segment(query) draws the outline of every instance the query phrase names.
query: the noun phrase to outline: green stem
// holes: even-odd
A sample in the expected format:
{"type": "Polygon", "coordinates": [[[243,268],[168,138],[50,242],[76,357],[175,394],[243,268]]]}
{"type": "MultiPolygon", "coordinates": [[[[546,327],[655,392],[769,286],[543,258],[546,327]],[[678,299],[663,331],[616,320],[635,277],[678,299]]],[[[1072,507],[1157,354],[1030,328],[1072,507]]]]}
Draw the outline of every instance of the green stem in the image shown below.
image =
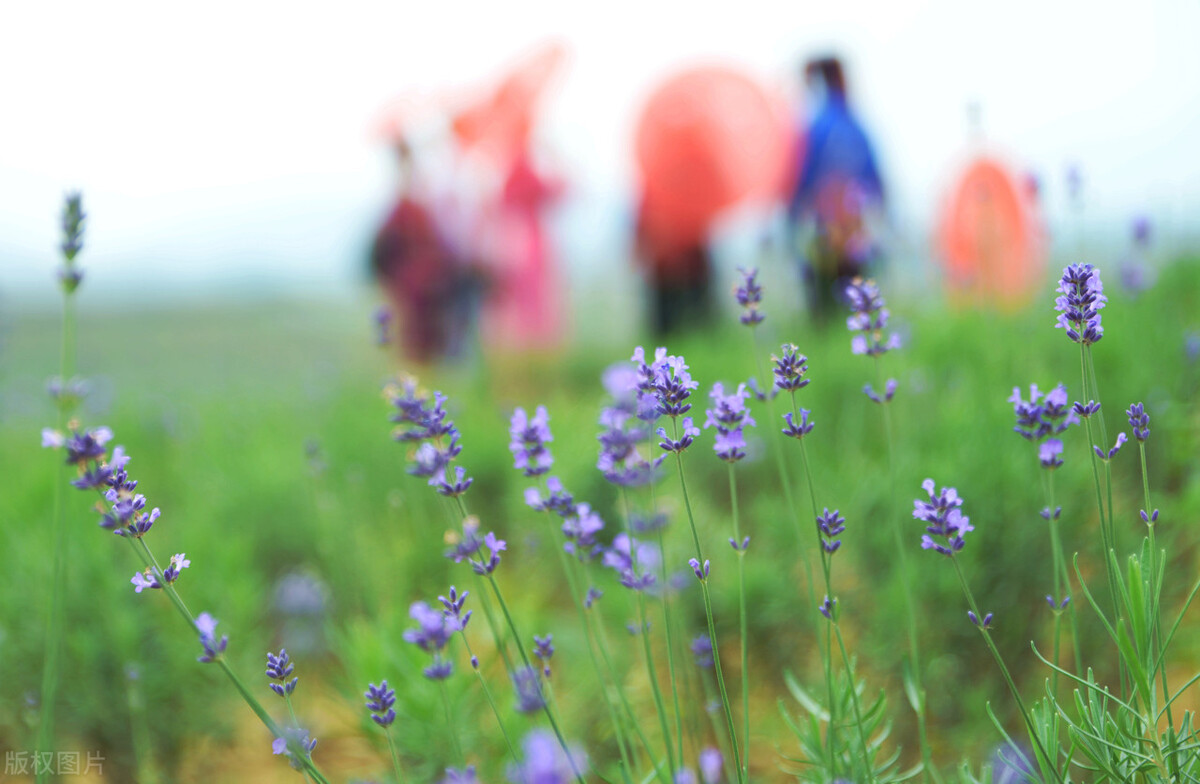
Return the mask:
{"type": "MultiPolygon", "coordinates": [[[[745,778],[742,772],[741,760],[734,722],[721,667],[719,649],[708,586],[706,578],[701,578],[701,585],[710,640],[714,656],[714,670],[718,684],[734,757],[733,763],[737,771],[739,784],[745,784],[745,778]]],[[[680,452],[675,452],[677,468],[680,484],[698,561],[703,565],[704,561],[702,550],[686,485],[680,452]]],[[[678,439],[678,420],[672,420],[675,430],[674,437],[678,439]]]]}
{"type": "Polygon", "coordinates": [[[447,725],[447,730],[450,737],[455,756],[460,765],[465,765],[465,758],[458,737],[459,733],[454,721],[448,690],[444,679],[438,679],[447,725]]]}
{"type": "MultiPolygon", "coordinates": [[[[65,614],[65,605],[67,586],[67,549],[69,545],[65,522],[65,493],[69,475],[66,461],[60,461],[54,485],[52,534],[53,540],[53,566],[50,596],[46,627],[45,658],[41,688],[39,725],[36,749],[40,752],[54,752],[55,715],[65,614]]],[[[73,294],[64,290],[63,299],[60,357],[60,396],[57,401],[58,413],[57,428],[61,432],[66,429],[73,400],[67,386],[73,369],[75,353],[74,345],[75,319],[73,294]]],[[[47,765],[38,768],[36,781],[40,784],[48,780],[47,765]]]]}
{"type": "Polygon", "coordinates": [[[403,776],[398,753],[393,737],[391,736],[390,727],[385,729],[385,735],[387,739],[397,783],[403,782],[403,776]]]}
{"type": "Polygon", "coordinates": [[[830,624],[834,629],[849,683],[852,707],[861,747],[861,751],[864,768],[869,782],[875,782],[875,777],[870,755],[868,741],[865,733],[861,711],[857,693],[857,684],[853,667],[845,646],[839,623],[831,619],[830,624]]]}
{"type": "Polygon", "coordinates": [[[1046,764],[1053,772],[1056,781],[1064,782],[1058,771],[1056,758],[1049,755],[1044,747],[1012,677],[992,639],[989,632],[982,624],[984,616],[980,611],[956,557],[951,553],[950,558],[953,564],[965,596],[974,615],[979,621],[977,627],[1003,676],[1023,718],[1031,741],[1046,764]]]}
{"type": "MultiPolygon", "coordinates": [[[[1153,600],[1152,615],[1155,625],[1155,644],[1161,655],[1164,655],[1162,642],[1159,606],[1159,583],[1158,570],[1165,570],[1165,551],[1163,559],[1159,561],[1155,534],[1157,522],[1149,518],[1147,522],[1149,542],[1150,564],[1150,582],[1153,600]]],[[[1176,737],[1165,661],[1159,670],[1169,729],[1170,759],[1173,775],[1177,780],[1179,776],[1177,753],[1174,747],[1176,737]]],[[[1145,505],[1144,510],[1148,517],[1153,511],[1151,504],[1145,446],[1144,441],[1139,440],[1139,452],[1145,505]]]]}
{"type": "MultiPolygon", "coordinates": [[[[923,685],[917,624],[911,584],[912,580],[907,551],[901,532],[901,520],[896,520],[891,526],[898,560],[904,599],[912,674],[919,704],[913,707],[917,717],[923,767],[927,777],[940,784],[940,777],[933,765],[931,748],[927,738],[926,713],[926,693],[923,685]]],[[[882,403],[889,474],[889,498],[894,500],[896,496],[896,479],[894,433],[889,401],[882,403]]],[[[877,384],[881,390],[885,388],[879,355],[875,355],[874,362],[877,384]]]]}
{"type": "Polygon", "coordinates": [[[745,780],[749,779],[750,736],[748,641],[748,627],[746,597],[746,587],[743,540],[740,531],[740,526],[737,487],[733,463],[729,462],[728,469],[735,546],[737,557],[739,588],[739,619],[741,642],[741,678],[743,718],[744,729],[742,751],[742,775],[745,780]]]}
{"type": "Polygon", "coordinates": [[[514,762],[519,763],[520,758],[508,732],[486,681],[478,667],[474,664],[477,660],[464,633],[462,638],[468,654],[472,662],[472,668],[484,693],[486,699],[495,717],[514,762]]]}

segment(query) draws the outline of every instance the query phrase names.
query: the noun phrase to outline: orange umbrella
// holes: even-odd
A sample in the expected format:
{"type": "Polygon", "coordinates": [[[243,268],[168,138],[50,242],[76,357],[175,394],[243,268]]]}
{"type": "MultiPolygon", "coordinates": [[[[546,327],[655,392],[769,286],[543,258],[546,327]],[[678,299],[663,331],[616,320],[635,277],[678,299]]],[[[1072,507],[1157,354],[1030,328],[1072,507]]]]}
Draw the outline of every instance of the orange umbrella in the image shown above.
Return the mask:
{"type": "Polygon", "coordinates": [[[635,152],[643,189],[643,218],[648,226],[659,226],[684,243],[702,240],[717,213],[743,201],[776,199],[785,185],[790,161],[790,129],[785,105],[781,99],[744,74],[727,67],[711,66],[689,69],[668,79],[651,94],[636,125],[635,152]]]}
{"type": "Polygon", "coordinates": [[[973,300],[1013,306],[1027,302],[1040,280],[1044,262],[1044,245],[1035,192],[1021,182],[998,160],[981,156],[969,164],[958,178],[943,208],[938,231],[938,243],[950,290],[973,300]]]}
{"type": "Polygon", "coordinates": [[[457,113],[452,122],[453,133],[463,151],[480,151],[507,167],[527,145],[539,99],[566,60],[567,50],[561,43],[550,43],[539,49],[510,71],[499,83],[496,88],[457,113]]]}

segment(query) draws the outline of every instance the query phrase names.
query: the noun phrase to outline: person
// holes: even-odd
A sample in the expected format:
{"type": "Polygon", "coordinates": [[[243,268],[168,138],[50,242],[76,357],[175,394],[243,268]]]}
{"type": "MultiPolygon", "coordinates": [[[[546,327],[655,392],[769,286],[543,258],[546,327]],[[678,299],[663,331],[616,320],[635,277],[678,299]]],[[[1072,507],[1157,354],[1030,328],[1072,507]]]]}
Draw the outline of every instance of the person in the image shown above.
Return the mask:
{"type": "Polygon", "coordinates": [[[656,336],[663,337],[684,327],[702,324],[710,319],[712,311],[711,280],[711,259],[705,239],[682,234],[660,217],[648,198],[643,197],[638,209],[635,231],[635,254],[637,262],[643,267],[651,298],[651,328],[656,336]]]}
{"type": "Polygon", "coordinates": [[[456,297],[460,288],[456,261],[443,242],[432,209],[419,197],[414,178],[414,153],[407,140],[401,136],[394,141],[400,179],[400,195],[376,235],[371,252],[371,268],[396,311],[401,348],[410,358],[419,362],[430,362],[445,355],[453,332],[456,297]]]}
{"type": "Polygon", "coordinates": [[[804,152],[787,212],[789,229],[798,242],[807,227],[811,234],[802,263],[810,310],[819,322],[834,312],[846,283],[864,274],[877,254],[869,229],[870,212],[884,203],[884,190],[873,148],[867,134],[849,106],[845,76],[840,60],[834,57],[823,57],[808,62],[804,70],[806,83],[819,100],[820,107],[800,141],[804,152]]]}

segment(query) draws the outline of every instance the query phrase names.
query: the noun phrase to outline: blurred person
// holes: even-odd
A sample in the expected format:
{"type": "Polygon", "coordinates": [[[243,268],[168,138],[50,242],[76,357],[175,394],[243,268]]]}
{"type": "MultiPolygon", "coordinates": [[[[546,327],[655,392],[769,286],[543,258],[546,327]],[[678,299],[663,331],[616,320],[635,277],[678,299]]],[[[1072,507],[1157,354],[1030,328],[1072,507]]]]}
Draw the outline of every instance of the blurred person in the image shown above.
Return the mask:
{"type": "Polygon", "coordinates": [[[462,320],[461,314],[456,313],[463,290],[463,275],[457,260],[445,244],[431,207],[421,196],[416,182],[414,153],[406,137],[398,136],[394,142],[399,172],[399,197],[375,237],[371,253],[371,267],[396,311],[401,350],[410,358],[419,362],[431,362],[446,354],[457,322],[462,320]]]}
{"type": "Polygon", "coordinates": [[[810,236],[805,246],[802,273],[806,283],[810,310],[817,321],[824,321],[834,310],[846,282],[865,273],[878,254],[869,229],[869,212],[884,205],[884,190],[872,145],[866,133],[849,106],[845,76],[841,62],[835,56],[810,60],[803,71],[807,88],[819,109],[800,139],[805,149],[787,212],[790,234],[799,245],[803,236],[810,236]]]}
{"type": "Polygon", "coordinates": [[[561,197],[564,190],[563,182],[538,167],[527,145],[514,154],[493,205],[493,246],[488,260],[494,283],[485,306],[484,319],[487,340],[509,348],[549,348],[563,340],[562,292],[554,257],[552,241],[544,224],[545,214],[561,197]]]}
{"type": "Polygon", "coordinates": [[[663,336],[685,327],[701,324],[710,318],[713,306],[711,293],[712,263],[705,238],[680,234],[660,218],[645,196],[639,206],[635,229],[635,258],[643,269],[650,296],[650,320],[653,334],[663,336]]]}

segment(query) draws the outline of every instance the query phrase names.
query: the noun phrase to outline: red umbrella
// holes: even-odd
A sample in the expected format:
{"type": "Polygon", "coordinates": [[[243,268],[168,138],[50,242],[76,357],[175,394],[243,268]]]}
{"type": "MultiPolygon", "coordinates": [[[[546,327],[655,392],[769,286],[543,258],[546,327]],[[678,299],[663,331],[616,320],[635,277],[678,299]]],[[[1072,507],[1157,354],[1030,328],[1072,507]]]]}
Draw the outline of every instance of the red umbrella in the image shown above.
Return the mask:
{"type": "Polygon", "coordinates": [[[514,68],[486,95],[460,111],[454,117],[452,125],[456,140],[464,150],[479,151],[507,167],[527,145],[539,99],[566,60],[567,50],[561,43],[550,43],[537,50],[514,68]]]}
{"type": "Polygon", "coordinates": [[[791,134],[785,106],[781,99],[744,74],[728,67],[713,66],[692,68],[668,79],[651,94],[638,121],[635,141],[636,159],[643,186],[643,221],[671,233],[681,242],[695,242],[705,235],[714,217],[722,210],[744,201],[777,199],[786,181],[789,165],[791,134]]]}
{"type": "Polygon", "coordinates": [[[938,231],[938,243],[947,272],[948,285],[952,291],[1004,305],[1016,305],[1027,301],[1039,282],[1044,260],[1044,245],[1035,195],[999,161],[985,156],[971,162],[960,175],[943,208],[938,231]]]}

